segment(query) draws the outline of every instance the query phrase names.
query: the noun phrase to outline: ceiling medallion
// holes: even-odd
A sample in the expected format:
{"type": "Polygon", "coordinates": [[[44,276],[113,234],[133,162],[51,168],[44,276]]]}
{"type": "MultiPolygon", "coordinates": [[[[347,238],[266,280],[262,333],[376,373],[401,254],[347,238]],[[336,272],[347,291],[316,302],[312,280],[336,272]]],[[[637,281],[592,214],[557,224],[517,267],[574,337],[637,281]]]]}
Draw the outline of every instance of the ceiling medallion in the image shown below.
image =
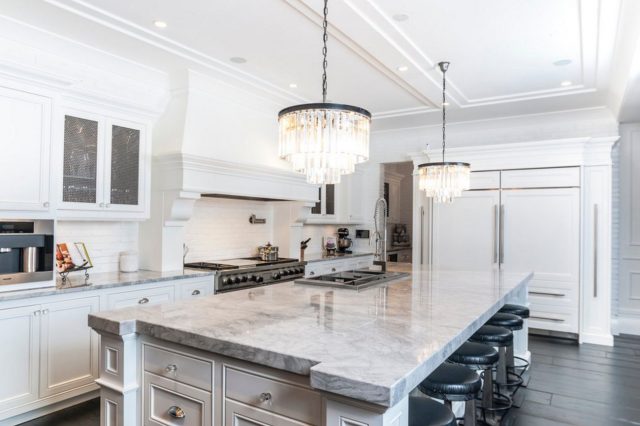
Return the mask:
{"type": "Polygon", "coordinates": [[[327,54],[328,0],[324,0],[323,45],[322,103],[315,103],[292,106],[281,110],[278,115],[279,133],[279,149],[280,157],[292,163],[294,171],[305,174],[308,184],[339,184],[341,175],[354,173],[356,164],[367,161],[369,157],[369,146],[371,113],[365,109],[354,106],[327,102],[327,54]]]}
{"type": "Polygon", "coordinates": [[[426,163],[418,165],[419,183],[419,189],[425,191],[427,197],[431,197],[435,203],[451,203],[455,197],[461,196],[462,192],[469,189],[470,185],[470,164],[462,162],[449,162],[445,161],[446,142],[446,107],[448,104],[446,101],[446,72],[449,66],[449,62],[439,62],[439,66],[442,72],[442,162],[434,162],[426,163]]]}

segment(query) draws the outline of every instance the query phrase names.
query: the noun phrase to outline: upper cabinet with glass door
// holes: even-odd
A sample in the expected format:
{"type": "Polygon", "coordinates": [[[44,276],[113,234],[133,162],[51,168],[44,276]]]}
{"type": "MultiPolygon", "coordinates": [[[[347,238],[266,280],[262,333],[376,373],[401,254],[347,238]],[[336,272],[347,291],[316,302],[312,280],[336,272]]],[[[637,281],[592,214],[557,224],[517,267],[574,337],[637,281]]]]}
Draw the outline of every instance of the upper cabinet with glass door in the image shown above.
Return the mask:
{"type": "Polygon", "coordinates": [[[119,218],[124,219],[143,219],[147,217],[149,166],[148,146],[144,124],[117,120],[102,116],[68,111],[64,117],[61,202],[59,208],[59,216],[68,217],[105,219],[119,218]]]}

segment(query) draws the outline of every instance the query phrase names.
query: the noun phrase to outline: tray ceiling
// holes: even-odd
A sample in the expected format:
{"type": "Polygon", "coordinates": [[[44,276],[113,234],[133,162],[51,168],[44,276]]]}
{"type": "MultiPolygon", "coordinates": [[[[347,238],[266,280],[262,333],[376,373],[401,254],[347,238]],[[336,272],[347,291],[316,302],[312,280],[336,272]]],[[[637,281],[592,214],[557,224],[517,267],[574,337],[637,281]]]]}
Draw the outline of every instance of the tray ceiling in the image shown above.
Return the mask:
{"type": "MultiPolygon", "coordinates": [[[[455,0],[330,0],[329,5],[330,34],[329,51],[329,97],[332,101],[363,106],[373,112],[377,129],[437,123],[439,119],[441,76],[435,64],[442,59],[452,63],[448,76],[452,120],[470,120],[600,106],[605,105],[620,9],[620,0],[455,0]],[[559,66],[553,63],[570,59],[570,64],[559,66]]],[[[321,0],[190,0],[181,2],[157,0],[9,0],[0,4],[0,13],[61,35],[169,72],[190,67],[263,93],[278,106],[319,100],[321,92],[321,0]],[[167,27],[162,29],[152,25],[155,20],[166,21],[167,27]],[[246,63],[238,64],[231,61],[232,56],[246,58],[246,63]]]]}

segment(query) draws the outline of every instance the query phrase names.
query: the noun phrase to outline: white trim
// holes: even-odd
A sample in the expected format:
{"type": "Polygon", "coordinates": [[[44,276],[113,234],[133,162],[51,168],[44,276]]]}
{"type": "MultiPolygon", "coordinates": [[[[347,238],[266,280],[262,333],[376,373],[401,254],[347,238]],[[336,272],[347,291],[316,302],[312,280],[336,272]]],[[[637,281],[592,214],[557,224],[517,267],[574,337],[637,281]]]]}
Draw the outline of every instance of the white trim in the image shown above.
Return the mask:
{"type": "Polygon", "coordinates": [[[613,319],[612,326],[613,334],[618,335],[623,334],[636,335],[640,335],[640,316],[629,316],[625,315],[623,316],[619,316],[613,319]]]}
{"type": "Polygon", "coordinates": [[[608,346],[614,346],[614,339],[612,334],[594,334],[581,332],[579,335],[579,343],[582,344],[586,343],[591,344],[601,345],[608,346]]]}

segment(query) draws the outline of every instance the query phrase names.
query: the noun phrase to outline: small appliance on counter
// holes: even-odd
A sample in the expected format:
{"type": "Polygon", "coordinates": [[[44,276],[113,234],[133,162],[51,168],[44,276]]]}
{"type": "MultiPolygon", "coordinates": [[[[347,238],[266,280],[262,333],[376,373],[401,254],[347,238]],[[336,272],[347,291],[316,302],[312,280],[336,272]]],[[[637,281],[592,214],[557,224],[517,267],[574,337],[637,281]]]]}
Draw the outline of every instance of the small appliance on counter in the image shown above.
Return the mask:
{"type": "Polygon", "coordinates": [[[4,221],[0,220],[0,291],[8,291],[55,286],[54,273],[54,239],[53,232],[54,226],[52,220],[40,220],[32,221],[20,220],[4,221]]]}
{"type": "Polygon", "coordinates": [[[224,260],[217,262],[204,262],[184,263],[185,268],[215,271],[214,280],[214,293],[221,293],[289,281],[304,276],[305,264],[296,259],[284,258],[279,258],[275,260],[263,260],[262,256],[224,260]]]}
{"type": "Polygon", "coordinates": [[[325,252],[327,256],[332,256],[336,254],[337,246],[337,242],[335,237],[331,236],[326,236],[328,237],[324,237],[324,246],[325,252]]]}
{"type": "Polygon", "coordinates": [[[338,252],[342,254],[350,254],[353,252],[349,249],[352,245],[352,241],[349,237],[349,230],[346,228],[338,228],[337,232],[338,236],[337,242],[338,252]]]}

